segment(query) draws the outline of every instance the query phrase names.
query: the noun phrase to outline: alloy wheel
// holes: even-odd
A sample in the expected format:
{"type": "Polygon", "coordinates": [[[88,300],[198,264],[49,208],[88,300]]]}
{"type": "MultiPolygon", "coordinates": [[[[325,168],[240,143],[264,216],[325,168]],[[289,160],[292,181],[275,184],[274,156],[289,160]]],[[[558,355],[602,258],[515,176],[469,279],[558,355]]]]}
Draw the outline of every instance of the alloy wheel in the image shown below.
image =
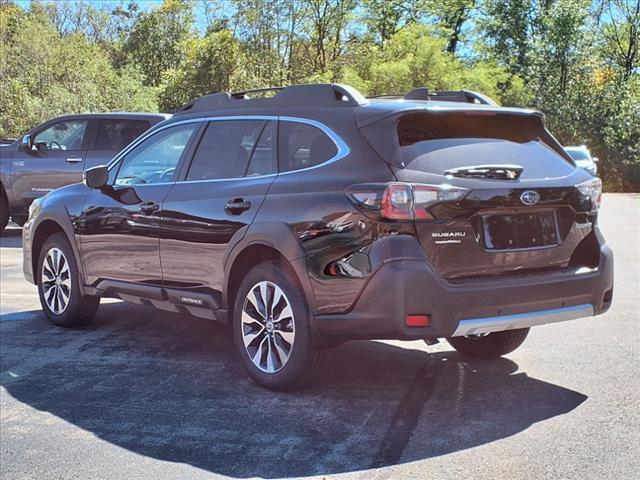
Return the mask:
{"type": "Polygon", "coordinates": [[[280,287],[272,282],[262,280],[250,289],[243,303],[241,323],[243,341],[246,351],[254,365],[262,371],[268,373],[275,373],[282,369],[290,358],[295,338],[295,324],[293,312],[289,301],[280,287]]]}
{"type": "Polygon", "coordinates": [[[49,310],[57,315],[62,314],[68,306],[71,288],[71,280],[69,264],[63,252],[59,249],[54,247],[49,250],[42,265],[41,279],[44,299],[49,310]]]}

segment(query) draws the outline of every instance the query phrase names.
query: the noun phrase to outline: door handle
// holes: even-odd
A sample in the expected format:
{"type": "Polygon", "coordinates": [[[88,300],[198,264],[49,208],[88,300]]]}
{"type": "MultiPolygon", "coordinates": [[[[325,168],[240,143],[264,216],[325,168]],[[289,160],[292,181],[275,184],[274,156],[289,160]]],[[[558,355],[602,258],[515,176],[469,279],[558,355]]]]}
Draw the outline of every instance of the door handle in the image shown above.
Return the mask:
{"type": "Polygon", "coordinates": [[[140,205],[139,210],[145,214],[149,215],[159,210],[159,208],[160,208],[158,204],[152,201],[151,201],[140,205]]]}
{"type": "Polygon", "coordinates": [[[69,157],[64,160],[68,163],[79,163],[83,161],[82,157],[69,157]]]}
{"type": "Polygon", "coordinates": [[[242,198],[235,198],[235,199],[227,201],[225,205],[225,211],[231,214],[235,215],[239,215],[245,211],[249,210],[251,206],[251,202],[242,198]]]}

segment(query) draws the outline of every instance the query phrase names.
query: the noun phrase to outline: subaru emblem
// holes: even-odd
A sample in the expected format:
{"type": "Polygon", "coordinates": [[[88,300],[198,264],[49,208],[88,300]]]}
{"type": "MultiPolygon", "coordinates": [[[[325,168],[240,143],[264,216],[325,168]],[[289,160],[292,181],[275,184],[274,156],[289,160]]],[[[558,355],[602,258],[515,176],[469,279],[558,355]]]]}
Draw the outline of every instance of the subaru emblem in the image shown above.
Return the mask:
{"type": "Polygon", "coordinates": [[[521,194],[520,199],[521,200],[523,204],[530,206],[536,205],[540,200],[540,196],[537,192],[533,191],[526,191],[521,194]]]}

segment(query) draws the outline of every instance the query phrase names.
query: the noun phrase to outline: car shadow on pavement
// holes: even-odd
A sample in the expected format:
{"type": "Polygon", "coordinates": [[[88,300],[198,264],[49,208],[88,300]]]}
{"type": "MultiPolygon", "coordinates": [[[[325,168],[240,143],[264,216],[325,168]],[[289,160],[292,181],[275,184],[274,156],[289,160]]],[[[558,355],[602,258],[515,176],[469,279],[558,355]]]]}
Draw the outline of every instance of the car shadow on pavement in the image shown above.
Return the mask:
{"type": "Polygon", "coordinates": [[[294,393],[275,393],[259,388],[248,379],[235,354],[229,329],[222,325],[121,303],[103,304],[93,326],[75,330],[57,328],[47,323],[40,311],[6,315],[1,324],[2,384],[12,397],[35,408],[52,414],[115,445],[148,457],[185,464],[228,476],[277,478],[335,474],[420,460],[478,446],[516,434],[539,422],[570,412],[586,400],[586,395],[527,376],[512,360],[470,361],[453,352],[429,353],[379,342],[351,342],[330,351],[320,380],[311,389],[294,393]]]}
{"type": "Polygon", "coordinates": [[[19,227],[7,227],[4,231],[0,233],[0,247],[5,248],[22,248],[22,229],[19,227]]]}

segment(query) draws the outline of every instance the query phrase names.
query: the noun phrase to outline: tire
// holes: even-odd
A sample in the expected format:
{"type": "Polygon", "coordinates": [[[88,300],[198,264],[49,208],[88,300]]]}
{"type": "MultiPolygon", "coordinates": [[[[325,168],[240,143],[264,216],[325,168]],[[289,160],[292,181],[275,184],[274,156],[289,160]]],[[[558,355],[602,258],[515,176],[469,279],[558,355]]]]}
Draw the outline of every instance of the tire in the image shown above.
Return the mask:
{"type": "Polygon", "coordinates": [[[233,332],[236,349],[247,372],[256,383],[268,389],[282,391],[299,389],[311,384],[319,372],[324,352],[313,347],[310,323],[310,314],[304,293],[294,274],[287,265],[276,261],[267,261],[257,265],[248,272],[240,284],[235,296],[233,315],[233,332]]]}
{"type": "Polygon", "coordinates": [[[9,217],[9,209],[8,200],[4,191],[4,187],[0,187],[0,233],[2,233],[6,227],[8,223],[9,217]]]}
{"type": "Polygon", "coordinates": [[[56,233],[46,240],[40,252],[36,276],[38,283],[38,292],[43,310],[49,321],[58,326],[73,327],[88,325],[94,319],[99,303],[99,297],[83,295],[80,288],[80,278],[76,261],[71,245],[64,234],[56,233]]]}
{"type": "Polygon", "coordinates": [[[457,351],[466,356],[484,358],[497,358],[512,352],[518,348],[523,343],[529,332],[529,328],[496,332],[481,336],[454,337],[447,338],[447,342],[457,351]]]}

